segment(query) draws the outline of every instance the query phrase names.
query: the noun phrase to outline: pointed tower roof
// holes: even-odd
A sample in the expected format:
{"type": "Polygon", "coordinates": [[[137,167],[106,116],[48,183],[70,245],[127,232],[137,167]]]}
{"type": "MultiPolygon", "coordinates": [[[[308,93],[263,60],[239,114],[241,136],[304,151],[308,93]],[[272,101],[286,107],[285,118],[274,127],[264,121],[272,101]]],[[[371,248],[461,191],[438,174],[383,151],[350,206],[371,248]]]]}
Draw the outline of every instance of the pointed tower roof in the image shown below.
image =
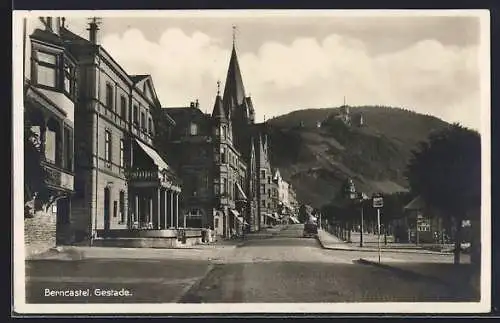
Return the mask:
{"type": "Polygon", "coordinates": [[[220,95],[220,81],[217,82],[218,87],[217,94],[215,101],[213,110],[212,115],[212,117],[217,119],[220,120],[226,120],[226,115],[223,108],[223,104],[222,99],[220,95]]]}
{"type": "Polygon", "coordinates": [[[233,27],[233,44],[232,51],[227,74],[223,97],[223,101],[229,104],[234,107],[240,105],[244,103],[246,97],[240,69],[237,56],[235,44],[235,38],[234,33],[235,27],[233,27]]]}

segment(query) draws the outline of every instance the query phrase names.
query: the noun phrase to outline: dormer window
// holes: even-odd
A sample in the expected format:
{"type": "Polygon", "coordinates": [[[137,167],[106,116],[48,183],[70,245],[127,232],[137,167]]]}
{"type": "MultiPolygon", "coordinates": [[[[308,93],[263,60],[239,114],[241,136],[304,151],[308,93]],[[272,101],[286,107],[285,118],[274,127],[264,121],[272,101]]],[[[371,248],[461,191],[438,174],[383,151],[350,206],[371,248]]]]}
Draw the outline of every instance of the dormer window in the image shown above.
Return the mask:
{"type": "Polygon", "coordinates": [[[198,125],[196,123],[192,122],[190,125],[190,130],[189,134],[193,136],[198,134],[198,125]]]}

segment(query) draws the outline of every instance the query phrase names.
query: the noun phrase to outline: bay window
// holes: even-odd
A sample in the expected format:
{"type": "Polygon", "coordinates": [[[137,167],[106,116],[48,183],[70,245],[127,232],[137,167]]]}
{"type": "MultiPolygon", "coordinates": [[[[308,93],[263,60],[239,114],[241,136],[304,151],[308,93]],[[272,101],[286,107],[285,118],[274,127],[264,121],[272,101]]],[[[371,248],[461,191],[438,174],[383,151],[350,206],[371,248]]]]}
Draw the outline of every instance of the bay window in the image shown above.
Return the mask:
{"type": "Polygon", "coordinates": [[[67,94],[72,95],[76,92],[74,90],[75,80],[75,69],[68,61],[64,61],[64,90],[67,94]]]}
{"type": "Polygon", "coordinates": [[[50,50],[40,50],[36,49],[39,45],[33,43],[32,61],[31,78],[34,83],[41,86],[50,88],[54,90],[62,92],[69,96],[73,101],[76,91],[76,71],[75,64],[63,53],[50,52],[50,50]]]}

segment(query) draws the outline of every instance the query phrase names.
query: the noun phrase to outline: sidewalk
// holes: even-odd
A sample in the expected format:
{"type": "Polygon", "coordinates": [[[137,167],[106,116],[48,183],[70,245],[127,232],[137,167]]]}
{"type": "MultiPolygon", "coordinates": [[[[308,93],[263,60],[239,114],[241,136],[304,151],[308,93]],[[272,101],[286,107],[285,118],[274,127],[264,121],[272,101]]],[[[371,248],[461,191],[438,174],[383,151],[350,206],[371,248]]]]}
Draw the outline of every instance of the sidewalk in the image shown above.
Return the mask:
{"type": "Polygon", "coordinates": [[[324,230],[320,229],[318,231],[317,237],[319,242],[324,249],[341,250],[356,250],[351,247],[351,246],[340,239],[324,230]]]}
{"type": "MultiPolygon", "coordinates": [[[[357,243],[349,243],[345,242],[332,234],[324,230],[320,229],[318,232],[318,240],[324,249],[339,250],[364,251],[371,252],[378,252],[378,247],[376,242],[368,242],[369,246],[366,245],[362,247],[359,246],[359,242],[357,243]]],[[[422,247],[417,246],[413,245],[403,244],[399,244],[391,243],[385,246],[381,240],[381,250],[384,252],[413,253],[425,254],[444,255],[448,255],[451,253],[446,252],[427,250],[422,247]]]]}
{"type": "Polygon", "coordinates": [[[211,244],[199,245],[183,248],[132,248],[110,247],[71,246],[62,246],[51,249],[43,253],[30,256],[26,260],[47,260],[76,261],[86,259],[154,259],[158,260],[165,259],[195,259],[200,260],[204,259],[208,260],[218,257],[221,253],[232,250],[237,247],[240,243],[239,241],[222,241],[220,242],[215,242],[211,244]]]}

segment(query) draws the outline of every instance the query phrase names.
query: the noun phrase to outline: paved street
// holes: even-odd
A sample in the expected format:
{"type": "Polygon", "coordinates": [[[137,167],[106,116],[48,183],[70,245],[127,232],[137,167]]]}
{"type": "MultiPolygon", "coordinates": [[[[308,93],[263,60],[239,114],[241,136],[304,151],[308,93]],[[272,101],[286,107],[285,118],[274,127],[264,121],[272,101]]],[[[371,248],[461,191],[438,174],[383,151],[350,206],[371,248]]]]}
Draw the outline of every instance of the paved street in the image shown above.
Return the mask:
{"type": "Polygon", "coordinates": [[[392,270],[374,265],[357,262],[361,258],[369,259],[377,256],[372,252],[322,249],[315,239],[302,237],[302,225],[291,225],[282,231],[274,230],[247,236],[245,241],[237,247],[209,246],[184,250],[165,250],[143,249],[115,252],[120,258],[109,259],[110,252],[95,251],[99,255],[75,261],[43,260],[27,261],[27,301],[40,303],[65,302],[183,302],[195,303],[204,302],[307,302],[442,301],[470,301],[475,296],[465,281],[468,265],[455,268],[449,260],[451,256],[401,253],[383,254],[383,263],[399,265],[399,270],[392,270]],[[128,290],[131,295],[103,296],[54,297],[44,296],[46,290],[88,290],[92,295],[95,289],[128,290]],[[133,253],[143,256],[134,260],[133,253]],[[441,278],[447,276],[447,280],[441,278]]]}

